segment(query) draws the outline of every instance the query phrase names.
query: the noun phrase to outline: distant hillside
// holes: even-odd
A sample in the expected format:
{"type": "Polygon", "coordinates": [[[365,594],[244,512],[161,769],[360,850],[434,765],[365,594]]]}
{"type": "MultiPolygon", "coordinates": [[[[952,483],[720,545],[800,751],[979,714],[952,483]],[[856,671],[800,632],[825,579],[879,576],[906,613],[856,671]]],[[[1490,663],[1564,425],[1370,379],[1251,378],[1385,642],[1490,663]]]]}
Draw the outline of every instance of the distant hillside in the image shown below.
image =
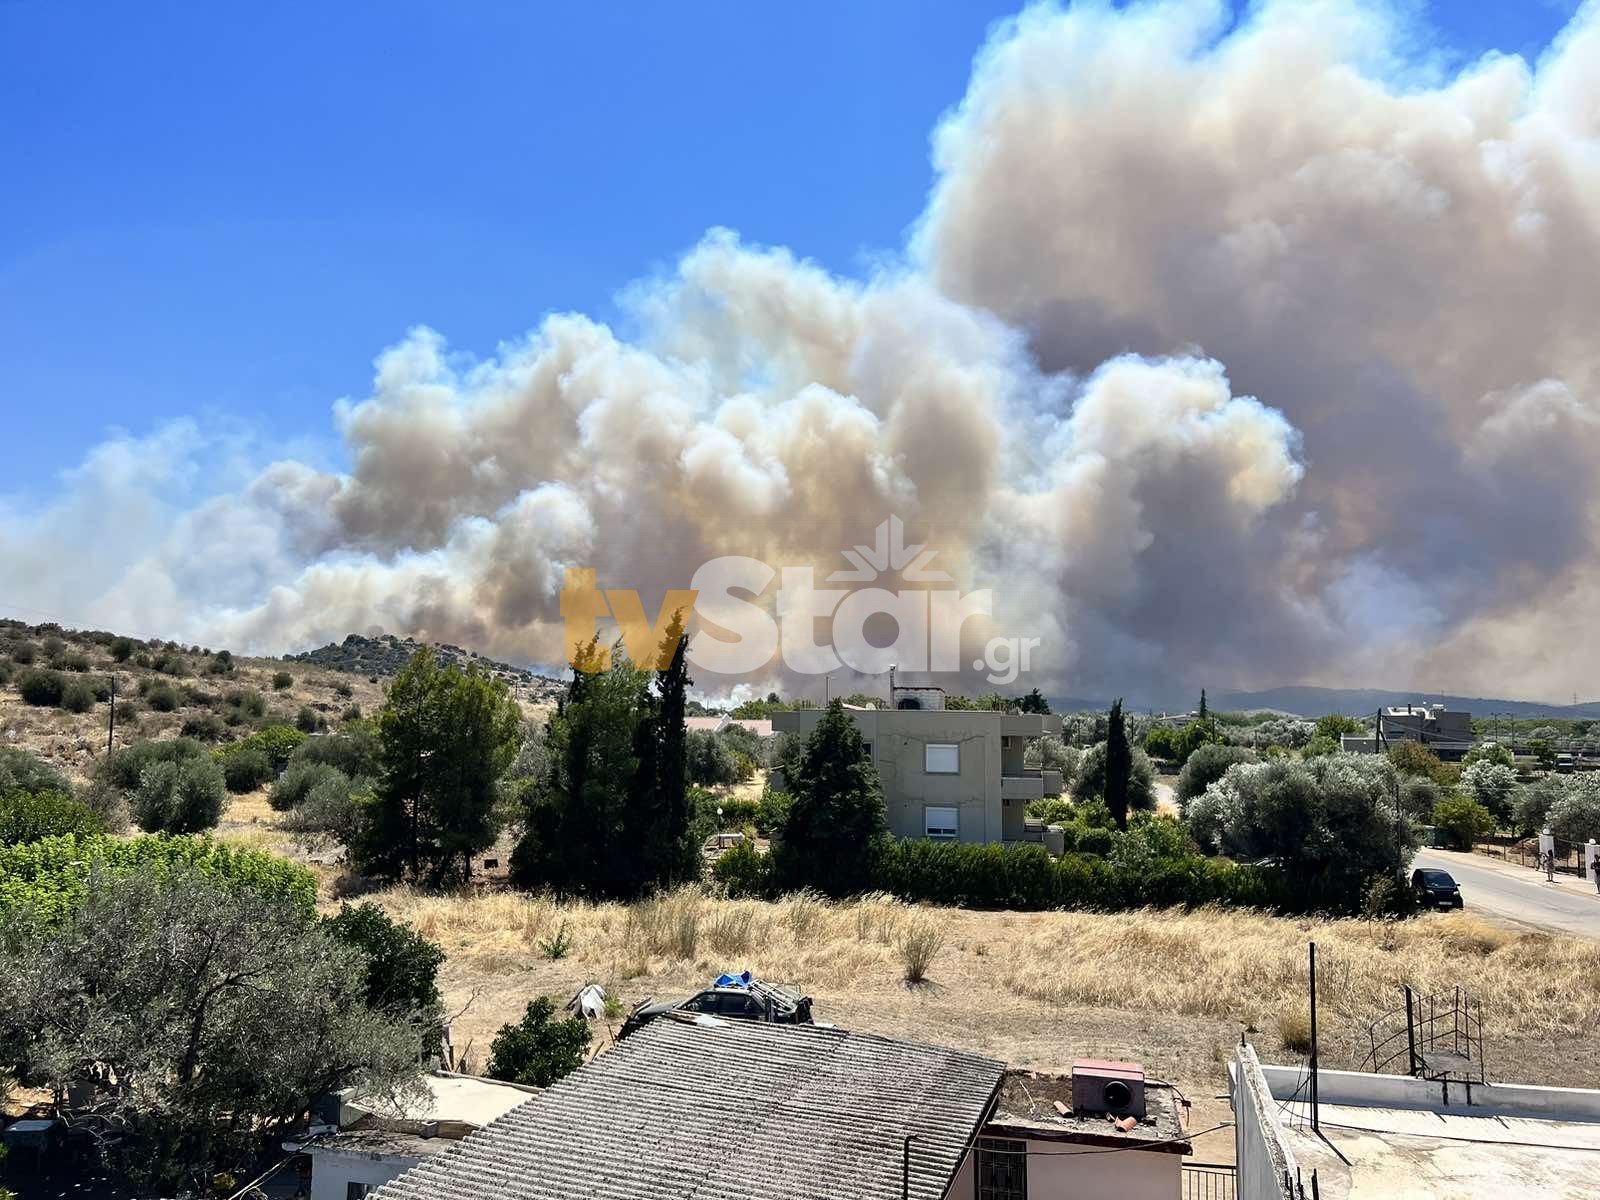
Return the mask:
{"type": "Polygon", "coordinates": [[[1585,719],[1600,718],[1600,701],[1563,705],[1488,697],[1470,697],[1417,690],[1342,689],[1297,686],[1270,689],[1265,691],[1224,693],[1212,697],[1212,705],[1219,710],[1275,709],[1310,717],[1333,713],[1359,715],[1375,712],[1380,706],[1443,703],[1447,708],[1468,710],[1476,715],[1486,715],[1492,712],[1526,718],[1585,719]]]}
{"type": "MultiPolygon", "coordinates": [[[[1290,686],[1261,690],[1212,693],[1208,700],[1213,710],[1237,712],[1269,711],[1310,718],[1335,713],[1358,716],[1370,714],[1383,706],[1442,703],[1453,709],[1465,709],[1478,716],[1496,713],[1519,718],[1600,719],[1600,701],[1564,705],[1486,697],[1469,697],[1416,690],[1340,689],[1311,686],[1290,686]]],[[[1164,703],[1129,694],[1128,706],[1136,712],[1152,707],[1173,712],[1191,711],[1199,697],[1164,697],[1164,703]]],[[[1111,701],[1068,697],[1048,701],[1055,712],[1104,711],[1111,701]]]]}
{"type": "MultiPolygon", "coordinates": [[[[397,674],[424,644],[411,639],[387,635],[371,638],[351,634],[341,643],[331,643],[314,650],[284,656],[285,660],[311,664],[323,668],[367,676],[391,676],[397,674]]],[[[443,662],[461,667],[473,663],[518,689],[524,698],[532,701],[555,700],[565,687],[562,682],[529,670],[480,656],[472,651],[448,643],[428,643],[443,662]]]]}

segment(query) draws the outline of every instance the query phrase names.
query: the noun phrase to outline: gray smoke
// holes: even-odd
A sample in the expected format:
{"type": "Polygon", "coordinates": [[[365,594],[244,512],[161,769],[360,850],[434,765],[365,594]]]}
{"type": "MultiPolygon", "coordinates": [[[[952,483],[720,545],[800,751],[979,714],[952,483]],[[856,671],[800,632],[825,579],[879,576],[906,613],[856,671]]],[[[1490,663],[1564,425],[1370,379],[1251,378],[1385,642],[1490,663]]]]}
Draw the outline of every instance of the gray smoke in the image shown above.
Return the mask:
{"type": "Polygon", "coordinates": [[[1576,637],[1599,579],[1595,456],[1600,438],[1600,7],[1588,4],[1538,66],[1496,55],[1448,75],[1381,9],[1349,2],[1266,3],[1230,33],[1221,2],[1177,0],[1128,7],[1033,8],[997,32],[979,57],[967,96],[934,133],[935,188],[902,265],[857,282],[714,230],[668,274],[626,294],[634,341],[579,315],[558,315],[490,360],[464,364],[425,327],[379,355],[371,396],[336,408],[348,473],[286,456],[224,491],[174,504],[172,484],[260,451],[183,428],[99,447],[48,509],[10,515],[0,545],[29,604],[101,623],[251,649],[290,650],[374,627],[464,643],[497,656],[549,665],[563,655],[558,596],[566,566],[594,567],[603,586],[640,588],[649,607],[708,558],[732,553],[827,572],[892,513],[967,587],[996,589],[994,629],[1043,640],[1030,680],[1050,693],[1151,692],[1163,685],[1382,684],[1556,695],[1585,686],[1600,653],[1576,637]],[[69,538],[101,538],[91,572],[63,567],[53,549],[69,538]]]}

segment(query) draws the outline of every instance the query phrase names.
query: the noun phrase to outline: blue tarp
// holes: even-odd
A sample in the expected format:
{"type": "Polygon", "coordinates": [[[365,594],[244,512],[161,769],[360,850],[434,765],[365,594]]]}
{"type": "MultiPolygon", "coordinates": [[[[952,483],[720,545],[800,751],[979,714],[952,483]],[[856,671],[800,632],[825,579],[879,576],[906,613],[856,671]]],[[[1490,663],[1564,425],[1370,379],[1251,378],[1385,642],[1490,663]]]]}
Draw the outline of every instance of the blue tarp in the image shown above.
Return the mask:
{"type": "Polygon", "coordinates": [[[730,987],[748,988],[752,982],[752,976],[750,971],[746,970],[737,976],[726,974],[719,976],[712,986],[719,988],[730,987]]]}

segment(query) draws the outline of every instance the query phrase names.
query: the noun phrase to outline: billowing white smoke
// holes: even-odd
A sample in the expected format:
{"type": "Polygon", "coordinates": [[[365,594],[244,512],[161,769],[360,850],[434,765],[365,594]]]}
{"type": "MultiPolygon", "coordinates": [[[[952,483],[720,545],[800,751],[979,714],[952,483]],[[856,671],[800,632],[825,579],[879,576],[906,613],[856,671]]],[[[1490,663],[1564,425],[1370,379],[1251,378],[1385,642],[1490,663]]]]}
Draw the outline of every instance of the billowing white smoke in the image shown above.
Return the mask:
{"type": "Polygon", "coordinates": [[[558,595],[566,566],[594,567],[603,586],[641,589],[648,608],[710,557],[733,554],[830,571],[892,513],[968,588],[996,588],[995,629],[1042,639],[1032,680],[1052,693],[1151,692],[1164,683],[1384,682],[1558,693],[1582,684],[1583,653],[1551,617],[1578,621],[1597,578],[1595,450],[1600,449],[1600,9],[1588,6],[1538,69],[1498,57],[1441,80],[1396,49],[1405,39],[1378,12],[1347,2],[1268,4],[1224,37],[1222,4],[1192,0],[1128,8],[1032,9],[996,36],[979,60],[968,95],[935,134],[937,184],[904,268],[856,283],[715,230],[667,277],[635,286],[625,300],[641,332],[631,344],[582,316],[558,316],[491,361],[462,365],[427,328],[381,354],[371,397],[336,411],[351,458],[347,474],[288,459],[176,513],[161,481],[207,462],[189,429],[99,449],[54,508],[14,517],[0,533],[5,562],[35,563],[6,590],[103,624],[250,648],[289,649],[375,627],[470,644],[500,657],[551,664],[562,655],[558,595]],[[97,527],[109,541],[92,574],[65,575],[51,548],[97,527]]]}

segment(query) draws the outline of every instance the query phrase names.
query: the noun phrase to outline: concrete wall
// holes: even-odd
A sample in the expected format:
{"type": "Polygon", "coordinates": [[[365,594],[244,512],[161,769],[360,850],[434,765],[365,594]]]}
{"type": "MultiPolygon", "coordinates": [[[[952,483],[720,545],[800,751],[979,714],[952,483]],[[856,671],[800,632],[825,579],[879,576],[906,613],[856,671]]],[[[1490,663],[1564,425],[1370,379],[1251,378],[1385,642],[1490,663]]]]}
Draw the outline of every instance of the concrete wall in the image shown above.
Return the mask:
{"type": "Polygon", "coordinates": [[[1292,1194],[1283,1181],[1294,1176],[1295,1162],[1278,1121],[1276,1101],[1253,1048],[1241,1044],[1229,1069],[1231,1097],[1234,1112],[1237,1173],[1237,1197],[1241,1200],[1292,1200],[1292,1194]]]}
{"type": "MultiPolygon", "coordinates": [[[[1354,1106],[1466,1112],[1589,1122],[1600,1121],[1600,1090],[1509,1084],[1448,1084],[1405,1076],[1322,1070],[1317,1077],[1321,1103],[1354,1106]]],[[[1273,1097],[1285,1100],[1304,1083],[1305,1068],[1297,1066],[1264,1066],[1260,1069],[1273,1097]]]]}
{"type": "MultiPolygon", "coordinates": [[[[1154,1151],[1095,1152],[1096,1147],[1031,1138],[1028,1142],[1027,1193],[1029,1200],[1078,1200],[1083,1197],[1105,1197],[1120,1200],[1181,1200],[1181,1155],[1154,1151]]],[[[973,1200],[976,1196],[976,1147],[963,1162],[946,1196],[951,1200],[973,1200]]]]}
{"type": "Polygon", "coordinates": [[[396,1178],[422,1160],[414,1157],[338,1151],[330,1148],[313,1148],[311,1152],[313,1165],[310,1200],[346,1200],[348,1185],[353,1182],[366,1184],[375,1188],[396,1178]]]}

